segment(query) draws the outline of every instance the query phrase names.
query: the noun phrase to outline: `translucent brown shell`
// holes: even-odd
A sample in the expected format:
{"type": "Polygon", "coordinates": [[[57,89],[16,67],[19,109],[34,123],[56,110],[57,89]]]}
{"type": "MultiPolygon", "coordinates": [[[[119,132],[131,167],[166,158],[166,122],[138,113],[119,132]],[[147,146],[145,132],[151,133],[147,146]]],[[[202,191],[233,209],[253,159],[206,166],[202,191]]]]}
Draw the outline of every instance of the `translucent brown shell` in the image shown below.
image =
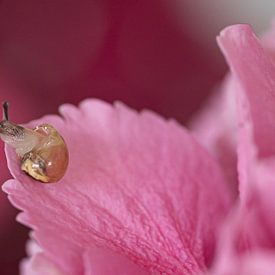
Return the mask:
{"type": "Polygon", "coordinates": [[[35,179],[46,183],[51,182],[55,182],[61,179],[64,175],[66,171],[68,164],[68,152],[67,147],[63,139],[53,126],[48,124],[44,124],[36,127],[33,131],[41,136],[41,138],[35,147],[30,151],[24,154],[21,160],[21,169],[31,176],[35,179]]]}

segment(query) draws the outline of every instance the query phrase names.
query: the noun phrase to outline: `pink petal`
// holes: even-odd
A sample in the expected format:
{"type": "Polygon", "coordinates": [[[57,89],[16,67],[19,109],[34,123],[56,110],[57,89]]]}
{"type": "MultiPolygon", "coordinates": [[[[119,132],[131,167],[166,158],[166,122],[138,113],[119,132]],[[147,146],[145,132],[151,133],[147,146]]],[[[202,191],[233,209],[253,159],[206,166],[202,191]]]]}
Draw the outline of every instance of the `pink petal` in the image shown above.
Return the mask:
{"type": "Polygon", "coordinates": [[[257,147],[257,152],[260,157],[267,157],[275,154],[275,129],[274,118],[275,102],[274,98],[275,94],[275,68],[271,61],[270,57],[266,55],[260,43],[253,33],[251,29],[248,25],[236,25],[238,26],[228,27],[222,32],[218,38],[219,44],[229,64],[234,75],[237,79],[243,91],[244,95],[240,94],[238,96],[240,111],[240,117],[244,124],[242,128],[247,132],[252,131],[253,139],[257,147]],[[249,129],[249,123],[253,123],[253,128],[249,129]]]}
{"type": "MultiPolygon", "coordinates": [[[[236,210],[224,225],[221,234],[221,238],[219,247],[217,251],[218,256],[214,265],[211,269],[210,274],[215,275],[268,275],[274,274],[275,266],[275,251],[268,249],[258,249],[252,248],[247,252],[243,251],[240,254],[240,247],[235,246],[240,244],[238,238],[239,234],[245,236],[244,240],[246,241],[253,238],[251,233],[257,234],[257,223],[263,222],[258,219],[256,212],[244,213],[237,208],[236,210]],[[250,226],[250,231],[244,232],[243,231],[244,224],[250,226]]],[[[267,232],[261,232],[263,238],[267,232]]]]}
{"type": "Polygon", "coordinates": [[[86,274],[97,275],[107,275],[112,274],[129,275],[127,274],[136,275],[142,275],[149,274],[149,272],[143,268],[140,267],[131,261],[129,259],[127,256],[123,256],[113,252],[109,249],[100,248],[95,246],[90,246],[88,250],[84,253],[84,267],[86,274]]]}
{"type": "Polygon", "coordinates": [[[235,194],[237,193],[237,164],[236,141],[236,133],[237,127],[235,94],[236,88],[234,79],[229,75],[221,86],[216,89],[204,108],[201,109],[193,118],[190,123],[190,128],[198,140],[218,161],[222,167],[227,177],[230,186],[235,194]]]}
{"type": "MultiPolygon", "coordinates": [[[[88,249],[85,253],[83,257],[84,266],[85,270],[85,274],[101,275],[118,274],[123,275],[134,274],[149,274],[145,270],[139,267],[127,258],[117,254],[109,250],[93,246],[88,249]]],[[[61,270],[52,262],[48,258],[38,245],[33,241],[29,241],[27,244],[27,253],[29,257],[23,260],[20,265],[21,269],[21,274],[26,275],[50,275],[67,274],[61,270]]]]}
{"type": "Polygon", "coordinates": [[[40,252],[31,257],[31,258],[27,260],[23,260],[21,263],[20,270],[22,275],[63,275],[67,274],[65,273],[61,270],[44,255],[44,253],[40,252]]]}
{"type": "Polygon", "coordinates": [[[272,59],[274,63],[275,59],[275,37],[274,39],[275,31],[275,18],[274,18],[271,23],[271,25],[269,29],[265,32],[263,34],[261,37],[261,41],[264,48],[264,49],[272,59]]]}
{"type": "Polygon", "coordinates": [[[48,116],[32,123],[33,126],[43,122],[52,123],[64,137],[68,144],[70,155],[70,162],[67,174],[59,183],[46,185],[35,182],[20,171],[17,157],[11,149],[7,148],[8,163],[11,173],[16,178],[5,183],[4,188],[13,204],[24,211],[17,219],[34,229],[34,238],[43,249],[46,256],[62,270],[68,273],[81,273],[87,265],[83,259],[90,248],[96,246],[127,258],[138,265],[151,271],[158,272],[189,274],[204,270],[211,261],[215,244],[215,233],[230,204],[231,197],[219,166],[193,139],[186,130],[173,121],[168,122],[148,111],[139,114],[119,103],[114,107],[97,100],[85,100],[78,109],[71,105],[63,105],[60,110],[64,120],[56,116],[48,116]]]}
{"type": "Polygon", "coordinates": [[[241,259],[239,266],[236,266],[236,274],[243,275],[262,275],[260,274],[268,275],[272,275],[274,274],[275,266],[275,253],[272,253],[268,251],[264,251],[266,252],[259,252],[250,254],[252,255],[247,255],[241,259]]]}
{"type": "MultiPolygon", "coordinates": [[[[236,94],[240,110],[239,123],[240,124],[252,129],[256,125],[248,126],[251,122],[245,121],[250,117],[245,114],[248,108],[254,108],[256,121],[263,115],[262,121],[256,124],[262,125],[262,129],[254,130],[257,136],[257,140],[264,144],[268,150],[273,150],[274,123],[271,118],[273,118],[273,109],[274,101],[265,101],[268,96],[268,89],[272,90],[274,84],[267,79],[268,75],[274,75],[274,69],[270,57],[274,59],[274,47],[275,43],[274,36],[274,21],[271,29],[265,33],[261,39],[265,52],[263,52],[262,47],[255,38],[247,27],[241,25],[232,29],[228,28],[222,33],[218,40],[232,69],[234,77],[228,76],[221,87],[219,87],[206,106],[191,122],[191,128],[200,142],[217,158],[223,167],[231,183],[236,183],[236,136],[237,124],[236,109],[235,105],[236,101],[236,94]],[[264,103],[271,106],[260,106],[259,102],[257,98],[257,94],[264,99],[264,103]],[[271,134],[270,138],[266,139],[258,135],[266,135],[264,131],[270,130],[271,134]],[[246,102],[246,96],[242,96],[243,93],[250,93],[249,97],[253,106],[246,102]],[[266,88],[260,86],[264,83],[269,83],[270,87],[266,88]],[[258,111],[262,108],[271,111],[271,113],[258,111]],[[246,39],[250,36],[250,40],[246,41],[247,45],[242,45],[246,39]],[[268,71],[270,67],[270,73],[265,75],[263,72],[268,71]],[[268,120],[272,126],[266,125],[268,120]],[[270,147],[268,139],[272,145],[270,147]],[[231,37],[229,37],[231,29],[231,37]],[[261,64],[256,60],[260,60],[261,64]],[[262,113],[259,116],[258,112],[262,113]]],[[[244,148],[254,151],[259,149],[243,147],[240,148],[244,148]]],[[[249,143],[246,139],[242,141],[242,144],[249,143]]],[[[249,133],[242,134],[242,139],[249,133]]],[[[243,170],[239,172],[243,175],[243,170]]]]}
{"type": "MultiPolygon", "coordinates": [[[[239,169],[241,185],[241,196],[247,196],[252,184],[256,184],[255,180],[257,172],[258,162],[262,161],[266,158],[274,156],[275,150],[275,126],[274,122],[275,108],[275,68],[270,58],[265,52],[249,26],[243,25],[238,25],[232,27],[226,28],[221,34],[218,41],[230,65],[234,76],[239,84],[240,88],[237,97],[239,117],[238,119],[239,129],[239,169]]],[[[264,184],[257,182],[261,185],[264,184]]]]}
{"type": "Polygon", "coordinates": [[[218,40],[231,67],[232,72],[239,84],[240,89],[237,95],[237,99],[239,112],[238,116],[239,124],[238,154],[239,160],[240,181],[244,192],[240,194],[246,196],[253,189],[252,186],[255,185],[264,193],[264,196],[268,196],[274,192],[271,182],[274,174],[275,126],[274,122],[275,112],[275,68],[268,55],[266,54],[249,26],[241,25],[226,28],[221,34],[218,40]]]}

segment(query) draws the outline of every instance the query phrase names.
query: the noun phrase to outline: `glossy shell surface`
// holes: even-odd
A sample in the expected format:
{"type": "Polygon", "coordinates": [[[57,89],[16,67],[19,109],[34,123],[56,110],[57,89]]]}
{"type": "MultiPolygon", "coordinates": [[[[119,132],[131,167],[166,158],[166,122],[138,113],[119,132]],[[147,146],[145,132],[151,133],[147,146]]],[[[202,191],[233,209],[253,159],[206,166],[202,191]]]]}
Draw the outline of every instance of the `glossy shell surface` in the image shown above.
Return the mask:
{"type": "Polygon", "coordinates": [[[42,182],[47,183],[55,182],[61,179],[64,175],[66,171],[68,165],[69,157],[67,147],[64,140],[54,127],[48,124],[43,124],[33,129],[34,133],[39,136],[39,141],[33,149],[25,154],[21,159],[21,169],[33,178],[42,182]]]}

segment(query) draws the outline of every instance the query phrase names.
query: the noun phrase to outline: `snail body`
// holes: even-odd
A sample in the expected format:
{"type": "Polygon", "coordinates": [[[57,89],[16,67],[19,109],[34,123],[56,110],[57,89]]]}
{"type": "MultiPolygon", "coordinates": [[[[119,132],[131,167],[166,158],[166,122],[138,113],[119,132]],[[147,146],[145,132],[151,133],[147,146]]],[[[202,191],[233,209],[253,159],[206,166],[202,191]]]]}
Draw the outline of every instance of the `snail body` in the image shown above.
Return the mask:
{"type": "Polygon", "coordinates": [[[0,138],[9,145],[14,148],[20,160],[21,166],[21,170],[25,172],[34,179],[46,183],[56,182],[61,179],[64,175],[67,169],[69,157],[66,144],[64,140],[54,127],[48,124],[43,124],[38,126],[33,129],[26,128],[16,124],[12,123],[8,120],[7,105],[5,102],[3,108],[3,119],[0,123],[0,138]]]}

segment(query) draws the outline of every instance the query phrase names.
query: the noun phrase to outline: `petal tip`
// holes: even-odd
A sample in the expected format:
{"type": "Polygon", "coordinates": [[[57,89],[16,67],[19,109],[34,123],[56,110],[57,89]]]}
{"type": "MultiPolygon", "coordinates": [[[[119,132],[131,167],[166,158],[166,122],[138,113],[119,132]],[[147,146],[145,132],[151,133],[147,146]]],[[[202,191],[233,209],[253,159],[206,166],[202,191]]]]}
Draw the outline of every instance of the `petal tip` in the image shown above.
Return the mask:
{"type": "Polygon", "coordinates": [[[2,191],[6,193],[6,194],[10,194],[11,192],[12,189],[13,191],[14,184],[14,180],[12,179],[10,180],[8,180],[5,182],[4,183],[2,186],[2,191]]]}
{"type": "Polygon", "coordinates": [[[224,39],[237,40],[241,41],[241,38],[245,35],[249,33],[250,34],[252,33],[252,29],[250,25],[248,24],[237,24],[235,25],[231,25],[224,28],[217,37],[217,41],[220,46],[224,43],[223,42],[224,39]]]}

